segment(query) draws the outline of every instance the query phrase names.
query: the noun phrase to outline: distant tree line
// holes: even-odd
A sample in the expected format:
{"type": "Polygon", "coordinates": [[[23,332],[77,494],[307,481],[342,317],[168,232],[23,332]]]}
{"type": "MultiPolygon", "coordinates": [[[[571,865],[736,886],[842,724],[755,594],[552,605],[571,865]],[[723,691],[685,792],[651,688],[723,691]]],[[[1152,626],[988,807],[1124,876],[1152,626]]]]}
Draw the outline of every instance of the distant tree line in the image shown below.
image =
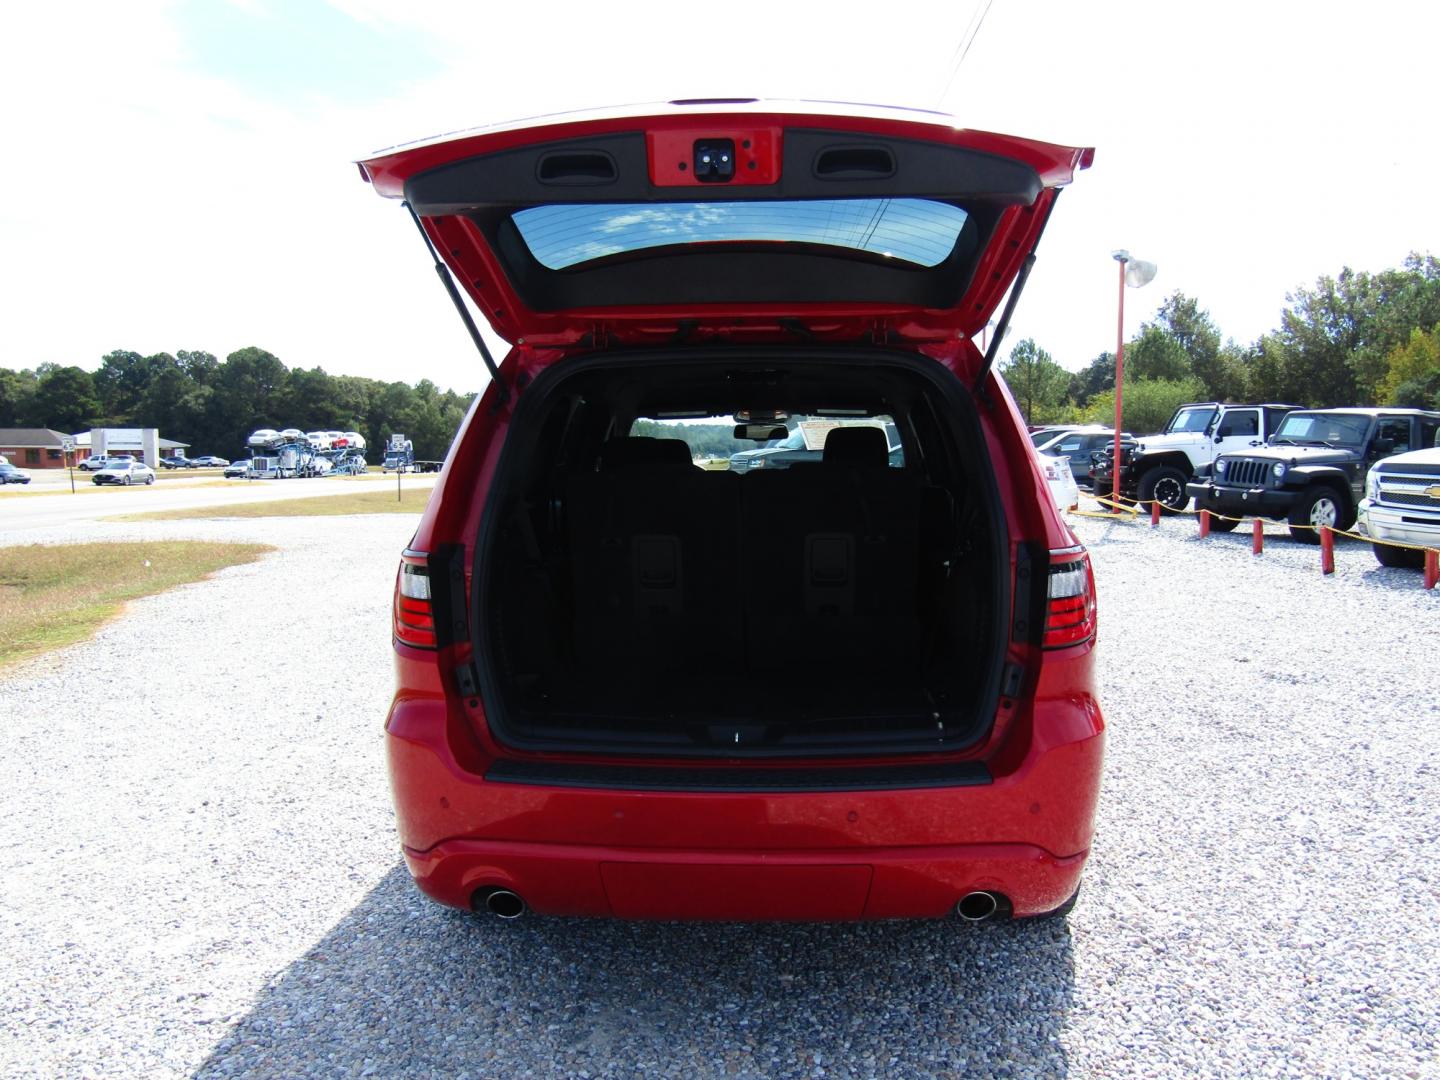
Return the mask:
{"type": "MultiPolygon", "coordinates": [[[[1413,253],[1401,267],[1373,274],[1346,269],[1289,295],[1278,327],[1247,346],[1225,337],[1196,299],[1176,291],[1125,347],[1124,424],[1136,434],[1160,429],[1178,404],[1191,400],[1270,401],[1316,406],[1390,404],[1440,409],[1440,261],[1413,253]]],[[[0,427],[49,427],[69,434],[100,426],[152,427],[200,452],[236,456],[250,431],[264,427],[359,431],[375,449],[394,431],[410,436],[418,458],[443,458],[473,395],[442,391],[427,379],[413,385],[328,373],[320,368],[289,368],[265,349],[247,346],[222,360],[203,350],[150,355],[118,350],[106,355],[95,372],[50,363],[19,371],[0,367],[0,427]]],[[[1000,369],[1030,423],[1105,422],[1113,418],[1115,366],[1113,353],[1101,353],[1077,372],[1068,371],[1032,338],[1017,343],[1000,369]]],[[[736,442],[725,425],[695,425],[685,435],[698,454],[722,457],[757,444],[736,442]]]]}
{"type": "Polygon", "coordinates": [[[635,422],[632,428],[632,435],[669,439],[682,438],[686,442],[694,458],[729,458],[732,454],[745,450],[752,450],[767,444],[750,440],[738,440],[733,437],[735,424],[676,424],[642,419],[635,422]]]}
{"type": "MultiPolygon", "coordinates": [[[[1318,407],[1393,405],[1440,409],[1440,263],[1432,256],[1410,255],[1402,267],[1372,274],[1344,269],[1288,296],[1278,327],[1247,346],[1226,338],[1197,300],[1177,292],[1168,297],[1124,349],[1123,415],[1125,428],[1138,434],[1160,429],[1180,403],[1199,400],[1268,401],[1318,407]]],[[[1018,343],[999,367],[1027,419],[1032,423],[1113,422],[1114,412],[1115,356],[1105,351],[1077,372],[1068,371],[1031,338],[1018,343]]]]}
{"type": "Polygon", "coordinates": [[[0,369],[0,427],[47,427],[70,434],[96,427],[154,427],[163,437],[190,444],[192,455],[211,453],[233,458],[241,453],[248,435],[256,429],[294,427],[304,430],[351,430],[360,432],[375,451],[392,432],[403,432],[413,441],[417,458],[443,459],[473,396],[442,391],[427,379],[413,385],[345,375],[332,376],[320,368],[289,368],[274,355],[262,348],[246,347],[231,353],[222,361],[208,351],[182,351],[144,356],[128,350],[108,353],[93,373],[76,366],[43,364],[32,370],[0,369]]]}

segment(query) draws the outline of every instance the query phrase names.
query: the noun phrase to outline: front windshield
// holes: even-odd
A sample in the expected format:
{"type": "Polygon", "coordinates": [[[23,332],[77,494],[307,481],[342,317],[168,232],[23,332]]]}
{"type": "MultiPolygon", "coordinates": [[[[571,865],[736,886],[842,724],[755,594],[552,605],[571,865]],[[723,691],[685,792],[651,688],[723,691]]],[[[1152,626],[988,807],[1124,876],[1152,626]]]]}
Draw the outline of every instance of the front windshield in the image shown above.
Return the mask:
{"type": "Polygon", "coordinates": [[[1337,445],[1358,446],[1363,444],[1371,419],[1365,416],[1325,413],[1292,412],[1285,417],[1272,440],[1272,444],[1307,445],[1337,445]]]}
{"type": "Polygon", "coordinates": [[[1178,412],[1168,429],[1169,433],[1176,433],[1183,432],[1187,433],[1204,432],[1209,426],[1216,412],[1215,407],[1203,407],[1199,408],[1184,408],[1178,412]]]}

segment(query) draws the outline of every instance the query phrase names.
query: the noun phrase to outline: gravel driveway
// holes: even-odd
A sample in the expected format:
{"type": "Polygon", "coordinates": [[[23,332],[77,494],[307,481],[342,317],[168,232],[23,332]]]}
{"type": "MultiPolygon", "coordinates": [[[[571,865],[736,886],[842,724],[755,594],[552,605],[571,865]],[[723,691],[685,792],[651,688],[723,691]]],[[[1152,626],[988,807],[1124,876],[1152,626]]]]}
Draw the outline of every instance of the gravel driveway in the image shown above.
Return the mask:
{"type": "Polygon", "coordinates": [[[1440,713],[1431,674],[1440,595],[1421,591],[1417,574],[1379,569],[1363,546],[1342,545],[1336,578],[1319,577],[1315,551],[1277,538],[1260,560],[1248,555],[1249,535],[1195,540],[1193,519],[1167,520],[1158,531],[1081,519],[1076,527],[1093,551],[1101,590],[1102,675],[1111,742],[1099,832],[1081,901],[1067,924],[659,925],[563,920],[478,921],[421,900],[398,862],[381,759],[380,726],[390,687],[387,617],[396,556],[414,524],[407,516],[85,527],[85,536],[221,537],[274,542],[284,553],[135,605],[94,640],[0,677],[0,719],[9,738],[0,770],[0,1074],[48,1076],[638,1076],[1437,1075],[1440,1001],[1440,713]]]}

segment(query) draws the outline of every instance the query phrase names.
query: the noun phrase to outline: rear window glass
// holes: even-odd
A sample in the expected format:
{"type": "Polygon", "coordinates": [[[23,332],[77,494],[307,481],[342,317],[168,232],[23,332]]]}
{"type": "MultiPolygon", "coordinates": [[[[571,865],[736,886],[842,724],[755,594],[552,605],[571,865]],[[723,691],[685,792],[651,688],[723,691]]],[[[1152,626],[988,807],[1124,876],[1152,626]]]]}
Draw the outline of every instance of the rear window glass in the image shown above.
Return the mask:
{"type": "Polygon", "coordinates": [[[825,440],[830,430],[843,426],[862,426],[879,428],[885,433],[888,449],[887,466],[897,468],[904,466],[904,453],[895,421],[887,414],[861,419],[838,419],[831,417],[794,416],[783,423],[789,430],[786,436],[763,443],[733,438],[735,422],[731,417],[713,417],[700,420],[661,420],[645,418],[634,421],[629,435],[684,441],[690,449],[692,460],[701,467],[713,470],[749,471],[754,468],[787,468],[793,464],[822,462],[825,440]]]}
{"type": "Polygon", "coordinates": [[[743,242],[796,243],[844,249],[886,257],[927,268],[937,266],[950,255],[967,217],[965,210],[939,201],[909,198],[881,199],[721,201],[629,204],[548,205],[517,211],[512,219],[536,260],[555,271],[607,256],[673,245],[743,242]]]}

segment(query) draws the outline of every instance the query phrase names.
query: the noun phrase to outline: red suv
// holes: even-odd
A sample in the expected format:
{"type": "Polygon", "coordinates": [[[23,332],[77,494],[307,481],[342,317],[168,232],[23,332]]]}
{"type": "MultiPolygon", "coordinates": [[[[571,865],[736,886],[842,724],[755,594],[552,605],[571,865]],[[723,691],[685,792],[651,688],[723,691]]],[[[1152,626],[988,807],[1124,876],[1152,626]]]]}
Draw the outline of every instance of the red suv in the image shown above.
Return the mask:
{"type": "Polygon", "coordinates": [[[1001,305],[1007,323],[1058,193],[1093,152],[958,128],[940,115],[870,108],[708,101],[537,120],[409,145],[361,162],[361,174],[383,196],[404,200],[493,378],[465,420],[397,578],[393,626],[398,686],[385,731],[404,858],[423,891],[443,903],[512,917],[523,912],[670,919],[837,919],[1055,914],[1070,909],[1091,841],[1104,738],[1093,669],[1097,608],[1089,557],[1056,511],[1013,398],[973,339],[1001,305]],[[728,453],[799,433],[822,453],[784,469],[726,470],[728,453]],[[471,321],[462,292],[513,348],[496,365],[471,321]],[[699,434],[727,442],[697,465],[699,434]]]}

